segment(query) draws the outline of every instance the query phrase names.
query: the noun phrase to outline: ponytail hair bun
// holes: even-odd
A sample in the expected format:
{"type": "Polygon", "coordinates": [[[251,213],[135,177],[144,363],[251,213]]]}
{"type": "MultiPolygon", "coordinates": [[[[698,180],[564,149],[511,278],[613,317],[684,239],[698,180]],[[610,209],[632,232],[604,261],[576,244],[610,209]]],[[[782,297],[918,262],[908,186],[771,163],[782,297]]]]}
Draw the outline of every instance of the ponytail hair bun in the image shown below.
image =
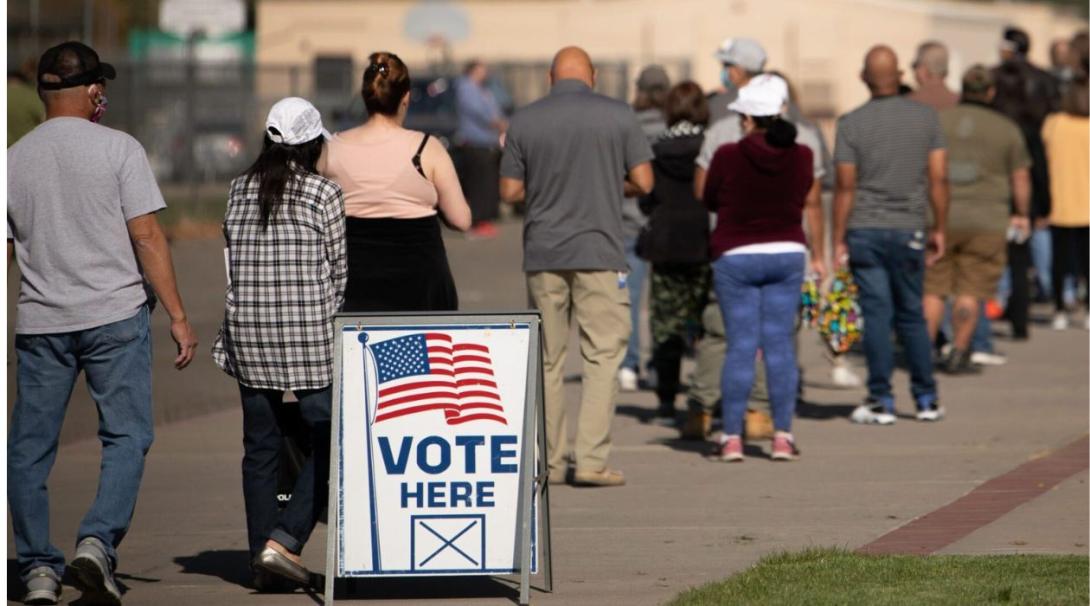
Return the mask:
{"type": "Polygon", "coordinates": [[[792,123],[777,115],[778,116],[768,116],[752,117],[757,127],[765,131],[764,135],[767,143],[771,146],[777,148],[785,148],[790,147],[795,144],[798,132],[796,127],[792,123]]]}
{"type": "Polygon", "coordinates": [[[409,92],[411,85],[408,69],[397,55],[389,52],[376,52],[369,55],[369,63],[364,72],[361,93],[368,114],[396,115],[402,98],[409,92]]]}

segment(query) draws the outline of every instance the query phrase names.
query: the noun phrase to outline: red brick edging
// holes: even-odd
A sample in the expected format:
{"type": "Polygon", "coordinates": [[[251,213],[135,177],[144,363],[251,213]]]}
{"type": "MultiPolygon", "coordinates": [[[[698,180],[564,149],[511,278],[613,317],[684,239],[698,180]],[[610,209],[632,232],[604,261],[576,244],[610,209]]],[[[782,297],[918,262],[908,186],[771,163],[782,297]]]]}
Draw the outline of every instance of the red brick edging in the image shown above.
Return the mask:
{"type": "Polygon", "coordinates": [[[933,553],[965,537],[974,531],[996,520],[1021,505],[1047,492],[1066,479],[1087,468],[1090,455],[1090,438],[1085,436],[1072,443],[1041,458],[1026,463],[977,487],[964,496],[893,531],[858,549],[859,554],[900,554],[925,555],[933,553]]]}

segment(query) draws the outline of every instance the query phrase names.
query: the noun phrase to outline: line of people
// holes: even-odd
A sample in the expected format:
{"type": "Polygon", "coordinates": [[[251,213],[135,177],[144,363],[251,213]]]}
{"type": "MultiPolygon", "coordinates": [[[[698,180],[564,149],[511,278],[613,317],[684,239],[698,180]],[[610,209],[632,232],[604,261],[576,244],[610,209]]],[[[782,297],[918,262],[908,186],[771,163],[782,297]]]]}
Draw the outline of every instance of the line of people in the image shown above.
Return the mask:
{"type": "MultiPolygon", "coordinates": [[[[683,435],[707,439],[715,409],[721,407],[724,431],[714,441],[713,460],[744,461],[742,439],[772,438],[772,459],[791,460],[800,455],[791,428],[799,387],[795,324],[804,275],[825,276],[829,263],[851,267],[866,323],[867,401],[851,415],[859,423],[892,424],[893,331],[906,351],[919,421],[943,417],[932,369],[932,337],[942,326],[943,297],[954,294],[952,346],[942,362],[952,372],[965,367],[980,301],[994,290],[1008,228],[1017,244],[1027,236],[1035,154],[987,103],[1003,89],[1003,70],[969,69],[958,105],[940,114],[926,104],[952,101],[921,75],[945,75],[944,48],[933,42],[920,48],[915,67],[922,80],[916,99],[901,94],[902,76],[893,50],[879,45],[866,55],[862,77],[873,99],[839,120],[834,154],[829,154],[817,128],[801,119],[785,78],[763,71],[767,56],[756,40],[729,39],[719,51],[727,92],[707,97],[693,81],[671,86],[661,69],[647,71],[637,84],[647,98],[638,111],[593,91],[597,74],[588,53],[575,46],[559,50],[550,67],[550,93],[501,124],[504,140],[496,187],[503,202],[524,205],[523,257],[530,303],[542,316],[549,482],[620,487],[626,476],[609,465],[612,419],[639,308],[633,255],[650,262],[651,331],[660,417],[674,418],[682,356],[693,346],[696,359],[683,435]],[[581,407],[570,456],[563,377],[572,317],[578,323],[583,371],[581,407]],[[831,222],[825,217],[821,190],[835,188],[831,222]],[[764,391],[767,402],[749,411],[752,391],[764,391]],[[645,215],[646,224],[626,232],[625,219],[645,215]]],[[[444,250],[440,223],[463,232],[475,224],[450,156],[434,137],[403,128],[411,88],[408,68],[395,54],[371,54],[360,88],[370,119],[335,136],[325,132],[319,112],[303,98],[285,98],[270,109],[260,156],[230,187],[224,226],[228,282],[223,323],[213,345],[213,360],[238,382],[243,413],[243,490],[254,585],[264,591],[286,590],[308,581],[299,556],[325,505],[333,354],[332,316],[339,311],[450,311],[458,308],[457,288],[444,250]],[[277,410],[290,390],[314,445],[283,512],[276,506],[276,472],[283,427],[277,410]]],[[[77,536],[76,556],[68,565],[89,603],[118,604],[117,549],[128,527],[152,435],[149,315],[157,300],[169,314],[179,370],[190,363],[198,343],[176,288],[170,254],[155,214],[165,206],[141,146],[128,135],[95,124],[107,109],[106,88],[117,72],[81,43],[66,43],[47,50],[39,63],[37,85],[48,119],[9,149],[8,247],[22,274],[16,329],[17,396],[8,443],[8,491],[20,571],[30,603],[56,603],[66,559],[49,539],[47,482],[71,388],[83,369],[99,410],[103,460],[99,493],[77,536]]],[[[1077,58],[1060,113],[1043,118],[1042,148],[1049,153],[1054,243],[1086,247],[1087,68],[1084,35],[1071,42],[1077,58]]],[[[1072,255],[1057,254],[1051,286],[1061,291],[1072,255]]]]}

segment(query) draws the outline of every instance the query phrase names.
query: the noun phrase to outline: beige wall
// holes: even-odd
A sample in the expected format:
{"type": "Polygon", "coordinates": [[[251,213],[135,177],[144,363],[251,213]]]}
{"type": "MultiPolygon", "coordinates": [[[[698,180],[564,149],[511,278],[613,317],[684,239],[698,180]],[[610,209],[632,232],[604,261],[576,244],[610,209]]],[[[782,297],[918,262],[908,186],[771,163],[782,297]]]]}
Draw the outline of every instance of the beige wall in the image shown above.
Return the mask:
{"type": "MultiPolygon", "coordinates": [[[[907,66],[917,43],[933,37],[949,45],[953,59],[951,85],[956,84],[956,75],[974,62],[994,63],[1001,28],[1015,22],[1029,31],[1035,43],[1030,53],[1036,62],[1047,64],[1047,47],[1052,38],[1069,35],[1087,23],[1057,14],[1045,6],[1010,3],[937,2],[922,0],[467,0],[454,3],[467,13],[471,35],[450,45],[456,62],[475,56],[491,60],[544,61],[562,45],[581,44],[598,60],[627,61],[633,71],[653,61],[689,61],[694,79],[706,87],[717,86],[720,67],[712,55],[723,37],[744,35],[759,39],[769,53],[769,68],[785,70],[799,88],[804,106],[827,105],[829,110],[842,112],[864,101],[867,93],[857,78],[862,55],[869,46],[882,41],[896,49],[907,66]]],[[[257,59],[260,63],[309,65],[317,54],[351,54],[359,65],[372,50],[391,49],[412,65],[436,59],[436,50],[405,36],[405,15],[418,3],[398,0],[263,0],[258,5],[257,59]]]]}

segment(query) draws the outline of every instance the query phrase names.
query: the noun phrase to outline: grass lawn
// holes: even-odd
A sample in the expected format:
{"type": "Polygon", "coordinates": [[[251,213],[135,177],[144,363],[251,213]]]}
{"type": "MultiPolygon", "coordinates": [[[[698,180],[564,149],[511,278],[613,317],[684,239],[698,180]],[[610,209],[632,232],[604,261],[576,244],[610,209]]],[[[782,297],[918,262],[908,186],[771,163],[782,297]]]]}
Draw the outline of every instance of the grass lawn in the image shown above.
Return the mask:
{"type": "Polygon", "coordinates": [[[922,605],[1003,604],[1048,605],[1086,605],[1090,600],[1090,559],[1085,556],[1022,555],[976,556],[868,556],[840,550],[816,549],[803,552],[768,556],[754,567],[725,580],[686,591],[670,602],[670,606],[805,604],[809,605],[886,604],[922,605]]]}

